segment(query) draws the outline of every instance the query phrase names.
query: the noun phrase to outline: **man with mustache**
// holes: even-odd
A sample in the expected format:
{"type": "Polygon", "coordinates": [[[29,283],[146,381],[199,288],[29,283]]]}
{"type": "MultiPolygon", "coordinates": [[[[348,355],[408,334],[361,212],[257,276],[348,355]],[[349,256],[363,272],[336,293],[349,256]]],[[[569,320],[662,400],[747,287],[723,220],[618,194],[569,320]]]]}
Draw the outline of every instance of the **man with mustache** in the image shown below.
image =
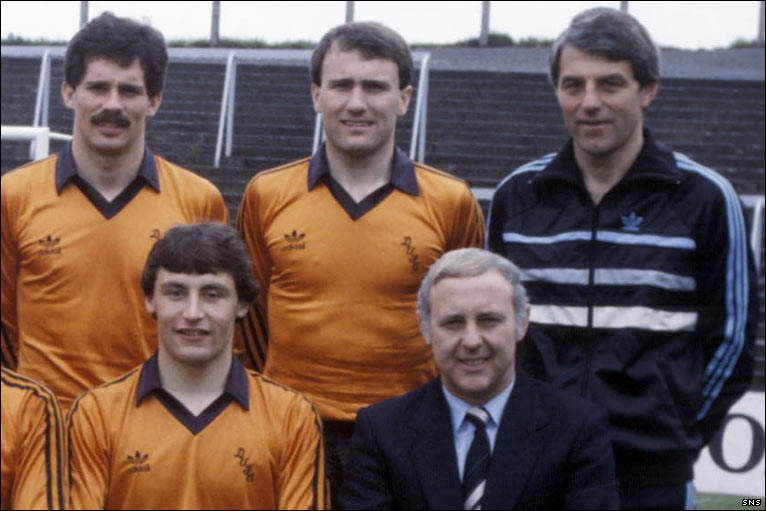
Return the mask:
{"type": "Polygon", "coordinates": [[[156,325],[144,308],[139,280],[144,261],[154,241],[172,225],[199,220],[229,221],[221,194],[211,183],[151,153],[145,143],[145,123],[160,107],[167,56],[163,35],[146,25],[105,13],[88,23],[70,42],[65,59],[65,80],[60,89],[64,102],[74,113],[73,139],[59,154],[28,165],[2,176],[2,364],[45,383],[57,394],[64,409],[85,389],[113,379],[147,359],[156,348],[156,325]]]}
{"type": "Polygon", "coordinates": [[[647,31],[631,15],[600,7],[580,13],[552,46],[550,57],[551,78],[571,140],[560,151],[520,167],[500,184],[493,198],[488,225],[489,248],[513,260],[521,268],[532,306],[527,338],[519,346],[519,364],[532,375],[601,404],[609,414],[622,508],[681,508],[694,504],[693,464],[704,445],[714,436],[729,408],[750,385],[757,310],[756,277],[739,199],[724,177],[657,142],[644,124],[644,113],[658,92],[658,52],[647,31]]]}

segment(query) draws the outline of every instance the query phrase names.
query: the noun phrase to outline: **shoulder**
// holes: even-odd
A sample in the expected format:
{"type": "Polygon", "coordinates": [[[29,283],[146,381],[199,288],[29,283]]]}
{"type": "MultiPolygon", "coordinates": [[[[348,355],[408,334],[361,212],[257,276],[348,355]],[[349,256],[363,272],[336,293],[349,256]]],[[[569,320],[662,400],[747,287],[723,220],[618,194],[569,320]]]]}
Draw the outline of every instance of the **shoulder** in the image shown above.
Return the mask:
{"type": "Polygon", "coordinates": [[[438,378],[425,383],[406,393],[400,396],[388,399],[360,409],[358,413],[358,417],[367,419],[374,423],[379,423],[400,422],[402,418],[409,418],[413,416],[415,412],[435,403],[440,389],[440,382],[438,378]]]}
{"type": "Polygon", "coordinates": [[[39,190],[39,187],[49,184],[55,186],[55,171],[57,155],[53,155],[44,159],[32,162],[12,170],[2,175],[2,195],[4,200],[7,197],[25,193],[30,190],[39,190]]]}
{"type": "Polygon", "coordinates": [[[502,190],[507,190],[516,187],[528,185],[533,177],[545,169],[556,157],[559,153],[550,153],[526,163],[518,167],[500,181],[496,188],[495,195],[502,190]]]}
{"type": "Polygon", "coordinates": [[[177,186],[182,187],[184,194],[188,194],[196,191],[201,192],[214,193],[220,195],[220,193],[216,186],[210,181],[192,171],[170,162],[159,156],[155,155],[155,161],[157,165],[157,169],[161,182],[175,182],[177,186]]]}
{"type": "Polygon", "coordinates": [[[304,183],[306,183],[308,167],[311,159],[309,156],[301,159],[258,172],[252,177],[247,186],[247,191],[257,188],[268,190],[276,190],[287,187],[288,188],[295,187],[297,180],[302,178],[304,183]]]}
{"type": "Polygon", "coordinates": [[[4,368],[2,368],[2,396],[3,410],[10,409],[15,410],[15,413],[22,413],[31,406],[42,409],[58,408],[58,403],[54,394],[48,387],[37,381],[4,368]]]}
{"type": "Polygon", "coordinates": [[[600,423],[606,425],[607,417],[606,412],[598,405],[582,397],[565,392],[545,382],[535,379],[524,374],[523,378],[529,383],[528,388],[535,392],[544,411],[548,415],[549,419],[567,429],[577,429],[585,423],[594,425],[600,423]]]}
{"type": "Polygon", "coordinates": [[[124,409],[125,406],[129,406],[131,401],[135,399],[135,392],[141,372],[142,366],[138,366],[114,380],[85,391],[75,400],[70,409],[69,415],[73,416],[78,412],[85,410],[90,411],[97,409],[108,416],[109,410],[120,409],[124,409]]]}
{"type": "Polygon", "coordinates": [[[250,398],[251,403],[256,402],[270,413],[288,412],[295,410],[299,413],[308,417],[315,421],[319,424],[319,415],[310,399],[306,395],[302,393],[268,378],[256,371],[248,370],[247,373],[251,391],[257,395],[250,398]]]}
{"type": "Polygon", "coordinates": [[[711,168],[703,165],[690,158],[682,153],[674,151],[672,154],[676,165],[682,174],[682,180],[681,185],[688,193],[692,193],[699,199],[707,198],[712,200],[719,199],[723,199],[727,201],[738,201],[738,197],[730,182],[723,176],[711,168]]]}
{"type": "Polygon", "coordinates": [[[415,175],[422,192],[433,195],[451,196],[449,195],[460,196],[470,192],[468,185],[463,179],[446,172],[419,162],[413,162],[415,175]]]}

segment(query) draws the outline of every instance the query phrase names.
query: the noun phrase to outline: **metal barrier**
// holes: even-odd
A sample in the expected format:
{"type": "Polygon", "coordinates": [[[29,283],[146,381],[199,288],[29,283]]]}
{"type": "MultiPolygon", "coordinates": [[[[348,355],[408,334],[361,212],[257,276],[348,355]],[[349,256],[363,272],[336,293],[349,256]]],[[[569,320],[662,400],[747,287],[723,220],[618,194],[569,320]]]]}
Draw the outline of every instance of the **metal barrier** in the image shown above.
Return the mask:
{"type": "Polygon", "coordinates": [[[428,103],[428,96],[430,69],[429,65],[430,61],[430,52],[425,54],[421,64],[416,103],[413,121],[413,127],[409,155],[410,159],[424,162],[425,158],[425,146],[428,103]],[[416,156],[416,145],[417,147],[417,159],[416,156]]]}
{"type": "MultiPolygon", "coordinates": [[[[50,66],[51,68],[50,50],[46,48],[41,58],[41,62],[36,96],[34,116],[31,124],[35,127],[43,126],[47,128],[49,117],[50,79],[50,66]]],[[[35,157],[37,150],[36,146],[37,142],[35,137],[30,144],[29,157],[32,159],[40,159],[35,157]]],[[[45,157],[49,153],[46,145],[45,152],[45,157]]]]}
{"type": "MultiPolygon", "coordinates": [[[[413,125],[411,141],[409,153],[410,159],[417,160],[423,162],[425,158],[425,147],[427,116],[428,93],[430,72],[430,52],[426,52],[421,60],[420,73],[415,108],[413,116],[413,125]]],[[[317,113],[315,117],[314,133],[311,154],[315,154],[321,143],[325,138],[321,114],[317,113]]]]}
{"type": "Polygon", "coordinates": [[[313,155],[318,149],[320,145],[325,139],[325,132],[323,128],[322,121],[322,114],[318,112],[315,116],[315,122],[314,131],[311,154],[313,155]]]}
{"type": "Polygon", "coordinates": [[[33,160],[38,160],[47,157],[49,153],[49,139],[66,140],[71,140],[72,136],[65,134],[51,132],[49,127],[45,126],[1,126],[0,138],[4,140],[23,140],[21,141],[31,140],[34,148],[34,153],[29,156],[33,160]]]}
{"type": "Polygon", "coordinates": [[[226,67],[226,72],[222,94],[221,107],[214,160],[214,167],[219,167],[224,136],[224,122],[226,130],[226,145],[225,156],[230,158],[232,151],[233,130],[234,116],[234,111],[236,84],[237,62],[236,51],[231,51],[228,55],[226,67]]]}
{"type": "Polygon", "coordinates": [[[751,225],[750,241],[751,247],[753,251],[756,268],[761,272],[761,244],[764,234],[764,205],[766,200],[763,196],[757,195],[741,195],[740,197],[745,206],[753,209],[753,213],[751,225]]]}

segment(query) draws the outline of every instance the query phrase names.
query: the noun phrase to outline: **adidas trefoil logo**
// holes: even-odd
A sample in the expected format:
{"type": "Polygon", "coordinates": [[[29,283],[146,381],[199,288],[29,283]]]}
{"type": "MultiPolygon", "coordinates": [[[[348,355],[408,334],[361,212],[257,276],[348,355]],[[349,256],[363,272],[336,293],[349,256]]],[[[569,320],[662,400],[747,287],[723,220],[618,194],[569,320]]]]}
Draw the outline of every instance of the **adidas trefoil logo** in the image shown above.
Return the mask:
{"type": "Polygon", "coordinates": [[[294,229],[292,233],[284,234],[284,238],[288,244],[281,249],[283,250],[293,250],[300,249],[302,250],[306,248],[306,244],[304,240],[305,236],[305,233],[299,233],[294,229]]]}
{"type": "Polygon", "coordinates": [[[141,454],[140,451],[136,450],[135,455],[127,455],[128,462],[132,465],[127,471],[128,473],[145,472],[150,471],[150,466],[147,462],[149,455],[147,454],[141,454]]]}
{"type": "Polygon", "coordinates": [[[61,247],[58,246],[61,240],[60,238],[54,238],[50,234],[45,237],[38,240],[38,245],[42,246],[41,254],[44,255],[61,254],[61,247]]]}
{"type": "Polygon", "coordinates": [[[636,216],[635,212],[631,212],[628,216],[620,216],[623,223],[622,230],[632,232],[638,232],[640,224],[643,222],[643,217],[636,216]]]}

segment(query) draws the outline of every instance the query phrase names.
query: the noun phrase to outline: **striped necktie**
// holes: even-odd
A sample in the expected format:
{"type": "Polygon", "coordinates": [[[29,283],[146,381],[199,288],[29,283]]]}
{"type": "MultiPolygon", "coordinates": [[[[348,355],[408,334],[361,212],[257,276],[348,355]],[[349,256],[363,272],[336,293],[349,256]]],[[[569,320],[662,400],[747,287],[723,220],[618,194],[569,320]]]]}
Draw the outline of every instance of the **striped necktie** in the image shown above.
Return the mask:
{"type": "Polygon", "coordinates": [[[490,446],[485,426],[490,417],[487,411],[482,407],[472,407],[466,414],[465,419],[471,421],[475,427],[474,438],[467,455],[463,476],[462,487],[464,510],[476,510],[481,509],[481,503],[484,491],[487,473],[490,461],[490,446]]]}

